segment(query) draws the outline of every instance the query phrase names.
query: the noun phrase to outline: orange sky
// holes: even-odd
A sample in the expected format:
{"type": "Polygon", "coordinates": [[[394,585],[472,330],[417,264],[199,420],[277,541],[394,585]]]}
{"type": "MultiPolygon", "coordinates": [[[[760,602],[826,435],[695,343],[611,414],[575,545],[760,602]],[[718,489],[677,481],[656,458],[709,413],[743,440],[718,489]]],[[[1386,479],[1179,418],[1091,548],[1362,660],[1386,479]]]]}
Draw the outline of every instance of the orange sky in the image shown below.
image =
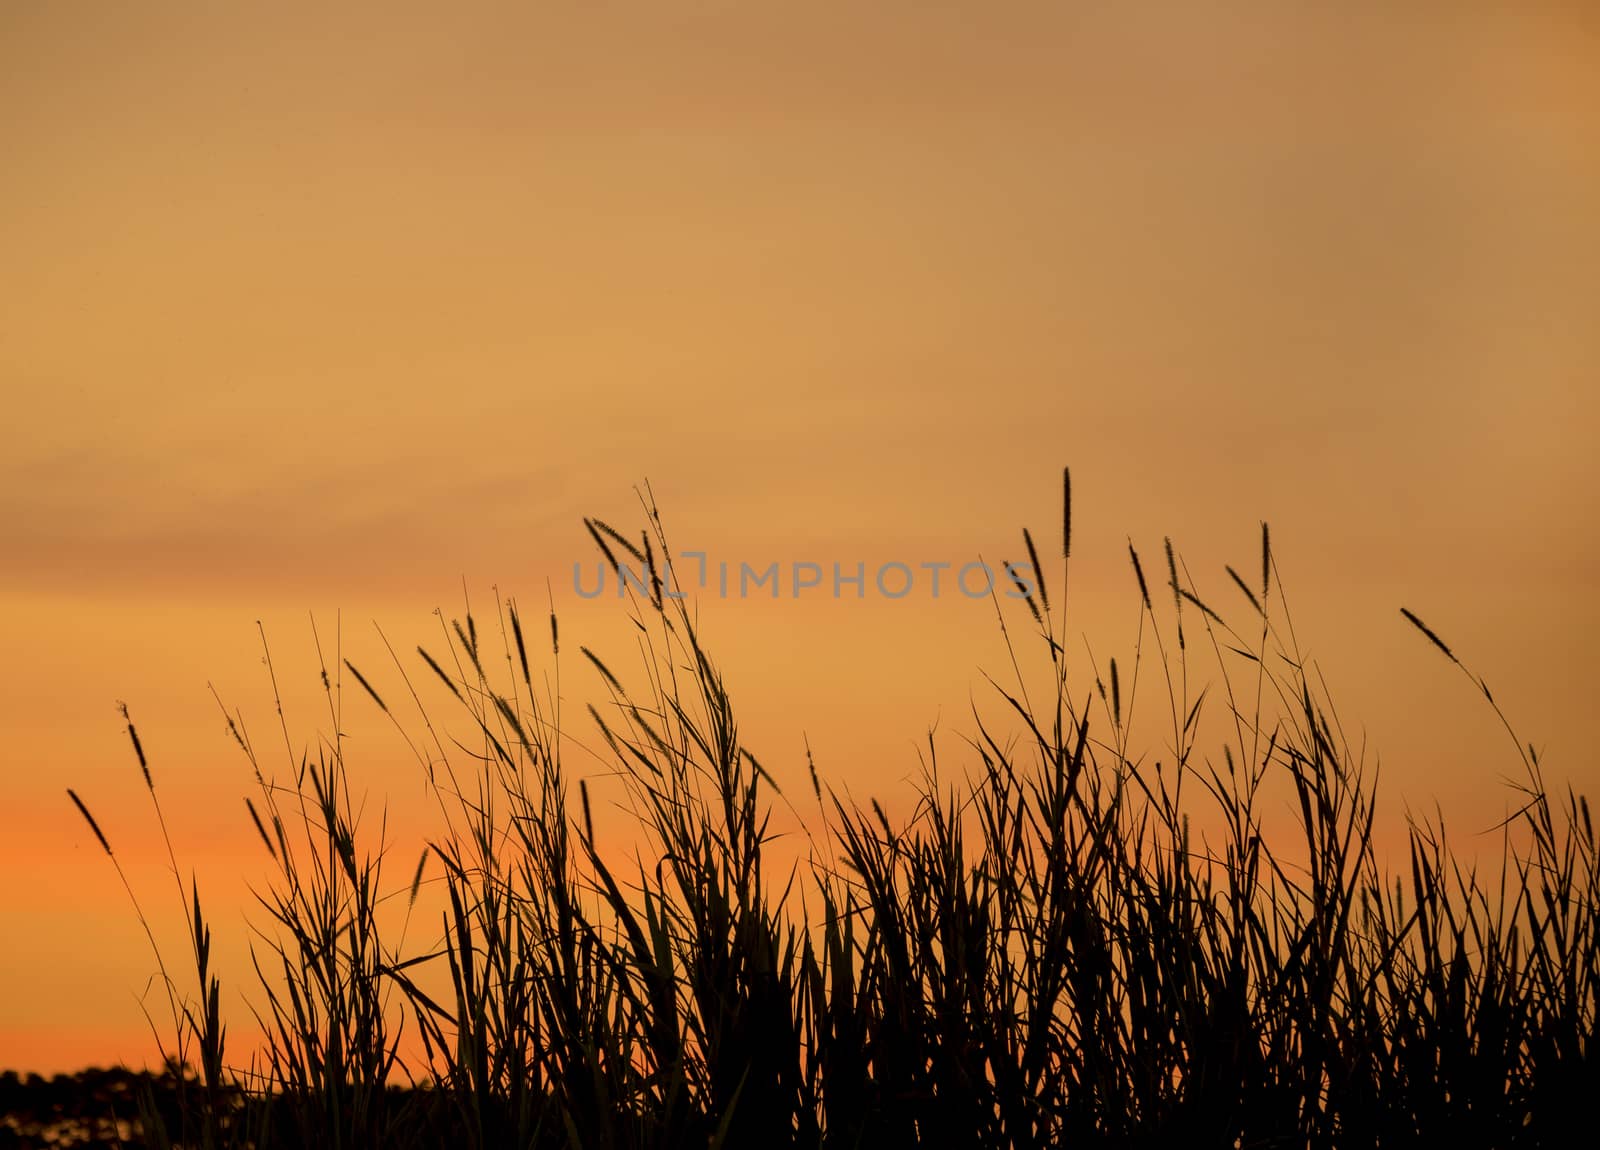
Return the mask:
{"type": "MultiPolygon", "coordinates": [[[[374,619],[402,646],[493,585],[540,605],[551,581],[566,636],[627,661],[632,643],[614,608],[572,594],[571,563],[592,558],[580,516],[637,524],[632,485],[649,477],[677,544],[736,562],[930,562],[1019,556],[1019,526],[1054,537],[1062,464],[1075,474],[1074,611],[1101,656],[1128,651],[1135,617],[1126,536],[1155,558],[1170,533],[1204,589],[1231,603],[1220,564],[1254,562],[1258,520],[1270,519],[1301,636],[1322,663],[1346,721],[1364,725],[1399,811],[1440,800],[1463,839],[1503,812],[1510,749],[1466,683],[1398,618],[1410,605],[1474,664],[1558,779],[1594,790],[1599,474],[1591,444],[1600,422],[1600,17],[1592,3],[825,3],[233,5],[75,5],[22,0],[0,7],[0,665],[0,922],[0,1066],[43,1070],[152,1055],[136,999],[153,965],[119,884],[63,794],[72,785],[95,807],[164,938],[183,930],[114,702],[127,699],[150,749],[182,864],[198,868],[227,960],[243,962],[245,883],[266,873],[240,801],[250,781],[205,688],[212,681],[266,742],[274,721],[253,622],[268,626],[299,739],[319,731],[308,611],[326,630],[342,610],[345,654],[382,668],[374,619]]],[[[902,601],[706,601],[702,611],[758,756],[799,787],[806,735],[827,778],[894,797],[916,768],[915,745],[936,717],[955,763],[980,669],[1006,666],[989,605],[917,592],[902,601]]],[[[424,831],[416,765],[367,713],[362,780],[392,802],[400,857],[424,831]]],[[[571,714],[598,693],[593,674],[569,659],[563,684],[571,714]]]]}

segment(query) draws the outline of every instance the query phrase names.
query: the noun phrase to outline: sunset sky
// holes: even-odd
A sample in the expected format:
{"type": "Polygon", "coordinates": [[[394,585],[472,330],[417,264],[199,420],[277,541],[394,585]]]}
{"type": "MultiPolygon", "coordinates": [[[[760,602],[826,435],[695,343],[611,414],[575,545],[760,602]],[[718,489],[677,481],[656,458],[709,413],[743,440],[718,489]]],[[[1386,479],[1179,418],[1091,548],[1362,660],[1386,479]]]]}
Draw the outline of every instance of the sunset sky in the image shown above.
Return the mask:
{"type": "MultiPolygon", "coordinates": [[[[1269,520],[1300,640],[1320,664],[1347,726],[1382,762],[1391,834],[1436,801],[1467,850],[1506,812],[1515,752],[1480,697],[1398,614],[1411,607],[1482,674],[1555,783],[1595,791],[1600,620],[1600,6],[1575,2],[931,3],[106,4],[8,0],[0,9],[0,822],[0,1068],[51,1070],[156,1057],[138,1002],[155,964],[124,890],[64,792],[73,786],[96,812],[159,936],[179,954],[181,911],[116,704],[126,700],[148,749],[181,867],[197,871],[226,963],[225,1005],[247,1025],[249,891],[268,871],[241,801],[253,782],[207,687],[241,710],[277,766],[287,763],[255,622],[266,628],[295,745],[329,733],[311,632],[399,690],[375,622],[404,656],[471,600],[487,620],[496,586],[542,620],[551,596],[562,621],[562,690],[578,773],[603,770],[582,704],[604,697],[579,643],[625,672],[638,662],[621,607],[574,594],[573,563],[594,561],[583,515],[639,529],[638,486],[648,479],[677,548],[751,566],[1019,559],[1026,523],[1059,573],[1060,469],[1071,465],[1075,497],[1070,633],[1126,659],[1138,617],[1127,540],[1156,562],[1170,535],[1202,592],[1240,607],[1221,565],[1259,565],[1259,521],[1269,520]]],[[[951,770],[1007,659],[991,604],[918,586],[903,599],[701,597],[701,616],[758,756],[802,792],[808,739],[825,780],[896,802],[932,724],[951,770]]],[[[418,768],[394,732],[347,690],[355,773],[390,814],[400,884],[428,827],[418,768]]]]}

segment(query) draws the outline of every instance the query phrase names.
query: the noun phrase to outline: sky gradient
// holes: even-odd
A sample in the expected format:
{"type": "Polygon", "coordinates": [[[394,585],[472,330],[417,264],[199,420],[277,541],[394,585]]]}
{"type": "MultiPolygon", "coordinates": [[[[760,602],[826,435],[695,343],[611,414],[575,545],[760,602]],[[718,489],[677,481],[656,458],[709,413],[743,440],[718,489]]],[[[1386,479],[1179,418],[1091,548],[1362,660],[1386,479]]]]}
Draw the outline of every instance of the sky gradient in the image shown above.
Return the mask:
{"type": "MultiPolygon", "coordinates": [[[[243,710],[263,744],[276,725],[255,621],[263,621],[299,743],[327,730],[308,616],[360,666],[385,664],[376,621],[400,651],[438,638],[434,607],[459,615],[463,582],[482,615],[496,588],[561,615],[568,716],[599,695],[578,643],[627,661],[634,643],[615,603],[574,595],[571,564],[594,559],[581,517],[639,526],[635,485],[649,479],[676,545],[736,563],[952,562],[1020,557],[1019,528],[1056,537],[1061,466],[1075,486],[1072,625],[1101,657],[1128,652],[1137,618],[1127,539],[1154,561],[1170,535],[1202,591],[1237,607],[1221,565],[1258,563],[1259,520],[1270,520],[1298,631],[1382,766],[1394,817],[1438,803],[1466,841],[1504,814],[1512,749],[1468,684],[1399,618],[1410,606],[1479,670],[1556,781],[1595,790],[1600,380],[1600,10],[1587,3],[678,4],[74,5],[21,0],[0,10],[0,602],[0,921],[0,1067],[49,1070],[154,1056],[137,1001],[154,964],[125,894],[63,792],[71,785],[94,807],[162,939],[182,939],[172,882],[115,705],[125,699],[146,741],[182,867],[199,871],[243,1027],[246,884],[267,872],[241,801],[251,781],[206,685],[243,710]]],[[[798,786],[808,738],[825,778],[895,800],[934,721],[954,766],[987,670],[1008,668],[990,605],[919,590],[902,600],[704,600],[701,614],[758,755],[798,786]]],[[[387,797],[398,857],[411,858],[427,827],[417,771],[398,739],[347,698],[373,811],[387,797]]]]}

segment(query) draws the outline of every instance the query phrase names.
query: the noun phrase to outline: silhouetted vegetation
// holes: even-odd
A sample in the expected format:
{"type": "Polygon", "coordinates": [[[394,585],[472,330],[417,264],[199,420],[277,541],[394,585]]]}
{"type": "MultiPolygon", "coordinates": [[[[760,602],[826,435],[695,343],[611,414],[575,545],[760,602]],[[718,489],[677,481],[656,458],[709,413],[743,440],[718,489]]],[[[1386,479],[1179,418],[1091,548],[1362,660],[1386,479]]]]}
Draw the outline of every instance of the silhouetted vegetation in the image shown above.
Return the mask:
{"type": "MultiPolygon", "coordinates": [[[[229,1065],[199,893],[180,886],[201,993],[191,1002],[166,978],[182,1078],[141,1084],[144,1144],[377,1147],[984,1146],[1565,1146],[1600,1086],[1594,1040],[1600,985],[1596,842],[1586,799],[1548,794],[1537,754],[1515,737],[1517,811],[1505,826],[1503,863],[1487,878],[1456,860],[1438,823],[1412,823],[1400,873],[1386,873],[1374,850],[1375,772],[1346,740],[1320,679],[1293,636],[1265,527],[1258,571],[1226,570],[1238,627],[1194,586],[1168,543],[1163,586],[1129,545],[1139,624],[1131,661],[1068,656],[1069,497],[1053,586],[1030,533],[1023,539],[1033,574],[1005,627],[1016,683],[994,686],[1001,719],[980,717],[962,773],[942,774],[931,740],[915,810],[903,820],[834,792],[810,769],[815,815],[808,862],[774,872],[769,820],[779,789],[743,741],[721,672],[700,642],[690,605],[656,581],[631,593],[645,664],[631,681],[586,649],[579,653],[606,700],[587,709],[616,764],[644,846],[630,863],[597,847],[588,788],[563,765],[559,635],[551,614],[547,655],[515,602],[498,604],[494,658],[470,610],[416,666],[458,701],[473,734],[454,741],[425,712],[402,659],[390,679],[340,665],[406,736],[439,804],[440,829],[421,860],[395,880],[352,809],[340,729],[282,779],[265,769],[241,722],[229,720],[260,784],[248,812],[277,872],[263,899],[276,945],[256,954],[267,1049],[247,1075],[229,1065]],[[433,945],[406,944],[398,904],[414,905],[425,882],[441,884],[448,911],[433,945]],[[1136,708],[1162,732],[1149,749],[1132,745],[1136,708]],[[1219,669],[1204,690],[1189,678],[1203,656],[1219,669]],[[402,1032],[421,1040],[422,1060],[401,1058],[402,1032]]],[[[638,541],[593,520],[590,529],[606,558],[642,564],[671,552],[651,503],[638,541]]],[[[1396,621],[1460,666],[1449,646],[1409,612],[1396,621]]],[[[99,1110],[130,1113],[127,1086],[99,1110]]]]}
{"type": "Polygon", "coordinates": [[[117,1068],[93,1068],[72,1075],[60,1074],[48,1078],[37,1075],[0,1074],[0,1147],[44,1146],[109,1147],[124,1145],[141,1129],[140,1113],[159,1113],[169,1128],[179,1128],[185,1093],[193,1084],[182,1082],[173,1070],[161,1074],[117,1068]]]}

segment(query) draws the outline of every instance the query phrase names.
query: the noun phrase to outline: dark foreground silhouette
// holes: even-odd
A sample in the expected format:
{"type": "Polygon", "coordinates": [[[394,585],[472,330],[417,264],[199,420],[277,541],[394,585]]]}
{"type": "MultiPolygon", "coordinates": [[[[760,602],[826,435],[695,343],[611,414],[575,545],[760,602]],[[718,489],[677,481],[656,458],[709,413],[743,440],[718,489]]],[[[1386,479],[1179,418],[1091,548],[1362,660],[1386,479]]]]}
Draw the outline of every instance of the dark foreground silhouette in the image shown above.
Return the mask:
{"type": "MultiPolygon", "coordinates": [[[[1600,1092],[1600,846],[1585,796],[1546,787],[1539,753],[1506,728],[1510,780],[1502,857],[1481,872],[1450,850],[1440,821],[1416,819],[1391,871],[1373,846],[1377,769],[1296,638],[1264,525],[1259,558],[1203,593],[1168,543],[1159,566],[1128,550],[1135,611],[1131,656],[1101,662],[1076,648],[1067,614],[1071,499],[1065,500],[1056,592],[1030,532],[1004,636],[1011,666],[953,771],[929,743],[910,811],[832,790],[814,766],[782,791],[743,741],[724,677],[702,645],[693,608],[651,577],[629,590],[644,667],[618,674],[586,648],[560,691],[561,643],[553,614],[544,661],[514,601],[480,625],[469,610],[412,669],[465,716],[456,734],[425,717],[407,741],[440,808],[441,824],[414,868],[389,872],[382,830],[350,776],[340,727],[286,761],[264,761],[238,721],[233,730],[259,787],[246,812],[272,865],[253,995],[268,1038],[246,1095],[228,1050],[198,886],[181,887],[190,961],[166,963],[173,1045],[194,1063],[193,1077],[148,1084],[18,1085],[35,1129],[73,1119],[103,1144],[136,1113],[150,1146],[528,1150],[753,1147],[1489,1147],[1577,1145],[1600,1092]],[[591,814],[600,801],[635,818],[641,847],[632,859],[600,851],[591,814]],[[772,815],[801,824],[804,862],[774,864],[772,815]],[[422,1045],[438,1085],[412,1090],[401,1035],[422,1045]],[[604,769],[564,762],[573,723],[604,769]],[[593,688],[597,704],[581,710],[575,680],[593,688]]],[[[422,700],[399,658],[386,676],[348,662],[319,668],[331,709],[422,700]]],[[[587,525],[605,559],[647,569],[670,550],[652,506],[638,542],[595,520],[587,525]]],[[[1487,686],[1414,614],[1393,620],[1455,668],[1503,721],[1487,686]]],[[[131,721],[127,731],[160,825],[157,779],[131,721]]],[[[69,791],[113,866],[121,865],[86,802],[69,791]]]]}

